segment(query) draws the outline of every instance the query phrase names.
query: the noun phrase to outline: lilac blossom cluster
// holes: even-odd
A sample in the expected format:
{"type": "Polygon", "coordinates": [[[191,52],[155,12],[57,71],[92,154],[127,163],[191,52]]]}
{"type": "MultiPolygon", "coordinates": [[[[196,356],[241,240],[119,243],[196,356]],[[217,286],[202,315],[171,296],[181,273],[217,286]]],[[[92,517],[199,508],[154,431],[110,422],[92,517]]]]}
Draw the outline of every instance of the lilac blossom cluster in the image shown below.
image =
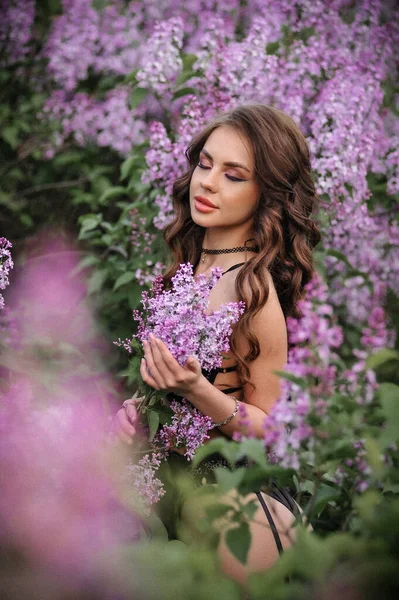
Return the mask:
{"type": "Polygon", "coordinates": [[[172,448],[185,448],[184,456],[191,461],[196,451],[209,437],[208,432],[213,426],[213,420],[208,416],[204,415],[197,409],[190,404],[185,398],[170,402],[170,407],[174,414],[170,424],[163,425],[154,440],[155,447],[160,446],[163,452],[167,453],[172,448]]]}
{"type": "MultiPolygon", "coordinates": [[[[362,407],[362,426],[366,426],[368,417],[367,408],[375,399],[375,393],[378,387],[374,371],[366,368],[366,361],[371,349],[386,346],[384,310],[373,310],[369,317],[368,326],[361,340],[361,348],[353,349],[352,366],[348,368],[339,360],[336,352],[343,340],[343,333],[340,327],[334,323],[333,307],[329,303],[328,289],[319,276],[315,276],[306,287],[306,297],[299,304],[302,315],[299,319],[287,318],[289,341],[293,345],[289,351],[287,371],[290,377],[294,375],[296,379],[284,379],[282,383],[282,394],[264,423],[264,441],[271,461],[299,470],[303,464],[316,465],[318,460],[324,462],[324,453],[330,442],[334,444],[350,428],[355,437],[361,430],[355,406],[362,407]],[[346,417],[337,417],[343,411],[346,417]]],[[[360,492],[368,488],[370,483],[371,470],[363,443],[356,441],[344,462],[337,460],[331,464],[330,478],[338,483],[347,482],[360,492]]]]}
{"type": "Polygon", "coordinates": [[[143,511],[149,515],[149,507],[159,501],[161,497],[166,493],[162,482],[155,475],[162,461],[162,456],[156,452],[144,455],[136,464],[131,463],[126,466],[126,478],[143,502],[143,511]]]}
{"type": "Polygon", "coordinates": [[[165,270],[166,266],[159,261],[154,262],[150,260],[147,260],[142,268],[138,268],[135,273],[135,277],[138,282],[142,287],[146,287],[152,284],[156,278],[160,277],[165,270]]]}
{"type": "Polygon", "coordinates": [[[79,82],[87,78],[90,70],[98,73],[102,72],[123,75],[130,73],[136,66],[140,56],[140,48],[144,40],[144,36],[140,29],[140,17],[133,2],[124,7],[120,1],[114,1],[106,4],[100,11],[93,6],[92,0],[63,0],[63,13],[54,19],[52,27],[42,53],[48,60],[49,73],[62,90],[71,92],[76,88],[79,82]]]}
{"type": "Polygon", "coordinates": [[[151,246],[157,237],[156,235],[147,231],[146,227],[148,220],[146,217],[140,217],[137,207],[130,210],[129,215],[131,219],[131,225],[132,229],[130,237],[130,241],[135,251],[135,256],[142,258],[144,255],[148,255],[152,250],[151,246]]]}
{"type": "Polygon", "coordinates": [[[232,330],[232,324],[236,322],[244,310],[243,302],[223,304],[218,311],[207,312],[210,291],[216,284],[222,274],[222,269],[213,269],[210,276],[201,275],[194,277],[192,265],[182,263],[172,280],[172,288],[168,290],[163,289],[162,280],[155,280],[151,293],[144,291],[142,295],[143,312],[135,311],[133,316],[138,323],[138,332],[136,337],[142,342],[148,339],[150,332],[164,342],[179,364],[184,365],[190,356],[195,357],[206,371],[222,365],[222,354],[228,352],[230,347],[229,341],[232,330]]]}
{"type": "Polygon", "coordinates": [[[364,444],[365,440],[359,440],[353,443],[353,457],[346,458],[343,464],[338,466],[334,475],[334,480],[338,485],[342,485],[352,478],[354,487],[359,493],[366,491],[370,486],[370,477],[372,473],[372,470],[367,460],[367,453],[364,444]]]}
{"type": "Polygon", "coordinates": [[[144,53],[144,65],[138,72],[136,76],[138,84],[149,89],[160,99],[167,102],[171,100],[172,92],[176,79],[182,68],[182,60],[180,54],[183,45],[184,25],[182,18],[176,17],[155,25],[153,34],[146,45],[144,53]]]}
{"type": "MultiPolygon", "coordinates": [[[[12,248],[12,244],[5,237],[0,237],[0,290],[4,290],[9,284],[9,280],[8,275],[10,271],[14,265],[12,258],[10,249],[12,248]]],[[[0,310],[4,308],[4,299],[2,294],[0,292],[0,310]]]]}
{"type": "Polygon", "coordinates": [[[291,347],[288,358],[287,371],[296,377],[307,381],[308,385],[307,389],[303,389],[299,381],[282,380],[282,394],[265,420],[264,431],[264,440],[267,451],[272,454],[273,458],[284,466],[299,469],[301,460],[306,460],[314,464],[319,430],[324,428],[311,425],[312,421],[319,423],[329,410],[328,401],[335,391],[337,368],[333,363],[337,358],[336,349],[342,344],[343,336],[341,328],[334,323],[332,306],[328,304],[327,287],[317,274],[306,287],[306,298],[299,303],[301,319],[287,318],[287,325],[291,347]]]}
{"type": "Polygon", "coordinates": [[[103,100],[98,100],[86,93],[81,92],[74,95],[69,94],[63,90],[55,90],[47,99],[42,110],[42,117],[55,119],[61,124],[61,128],[54,138],[53,142],[48,148],[46,154],[47,158],[51,158],[68,137],[72,136],[76,143],[82,146],[93,143],[100,147],[110,147],[122,155],[128,155],[133,146],[143,142],[146,134],[146,128],[139,111],[132,111],[129,106],[129,88],[125,86],[119,86],[108,92],[103,100]]]}
{"type": "Polygon", "coordinates": [[[30,44],[32,37],[32,28],[35,16],[35,0],[5,0],[1,2],[0,11],[0,66],[9,66],[21,61],[30,53],[30,44]]]}

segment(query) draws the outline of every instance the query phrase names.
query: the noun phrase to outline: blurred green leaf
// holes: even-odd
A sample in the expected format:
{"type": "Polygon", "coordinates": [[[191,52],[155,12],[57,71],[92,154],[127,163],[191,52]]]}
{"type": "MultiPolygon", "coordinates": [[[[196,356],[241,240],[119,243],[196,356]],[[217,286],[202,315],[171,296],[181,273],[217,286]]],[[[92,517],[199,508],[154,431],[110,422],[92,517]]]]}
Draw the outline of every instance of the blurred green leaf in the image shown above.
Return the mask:
{"type": "Polygon", "coordinates": [[[369,369],[375,370],[382,365],[387,362],[394,360],[398,362],[399,360],[399,352],[391,349],[386,348],[377,351],[367,359],[366,364],[366,368],[369,369]]]}
{"type": "Polygon", "coordinates": [[[231,471],[223,467],[219,467],[214,470],[215,473],[220,492],[224,493],[238,487],[244,477],[246,469],[242,467],[231,471]]]}
{"type": "Polygon", "coordinates": [[[120,186],[113,186],[105,190],[99,198],[98,202],[100,203],[98,204],[105,204],[106,201],[112,198],[127,194],[127,188],[120,186]]]}
{"type": "Polygon", "coordinates": [[[144,99],[148,96],[149,92],[149,90],[145,88],[137,87],[132,91],[132,92],[130,96],[130,108],[133,109],[143,102],[144,99]]]}
{"type": "Polygon", "coordinates": [[[267,462],[265,450],[264,446],[261,440],[257,439],[246,439],[239,444],[237,455],[237,460],[246,457],[252,460],[261,466],[266,466],[267,462]]]}
{"type": "Polygon", "coordinates": [[[88,294],[90,295],[100,291],[107,278],[108,274],[107,270],[96,270],[90,277],[88,281],[88,294]]]}
{"type": "Polygon", "coordinates": [[[231,552],[242,564],[246,564],[247,558],[251,543],[251,537],[250,528],[247,522],[243,522],[237,527],[232,528],[227,531],[225,535],[226,544],[231,552]]]}
{"type": "Polygon", "coordinates": [[[158,429],[159,423],[160,422],[158,412],[153,410],[148,410],[146,414],[149,427],[149,440],[152,441],[158,429]]]}
{"type": "Polygon", "coordinates": [[[135,275],[132,271],[124,273],[118,277],[114,284],[113,289],[114,291],[123,286],[129,283],[135,278],[135,275]]]}
{"type": "Polygon", "coordinates": [[[389,382],[385,382],[380,385],[378,393],[381,403],[384,416],[386,420],[383,430],[380,437],[380,441],[383,446],[386,447],[391,444],[399,441],[399,386],[389,382]]]}

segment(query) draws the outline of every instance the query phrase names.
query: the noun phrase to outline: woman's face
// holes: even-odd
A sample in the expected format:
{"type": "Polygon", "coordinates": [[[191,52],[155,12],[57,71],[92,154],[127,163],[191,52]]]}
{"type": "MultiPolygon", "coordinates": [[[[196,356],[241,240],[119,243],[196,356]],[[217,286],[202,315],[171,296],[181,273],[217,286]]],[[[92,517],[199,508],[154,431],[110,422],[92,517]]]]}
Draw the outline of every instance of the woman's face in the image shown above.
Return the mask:
{"type": "Polygon", "coordinates": [[[253,215],[257,205],[259,194],[259,187],[254,178],[254,159],[251,145],[245,137],[229,126],[220,126],[214,130],[208,138],[201,152],[199,162],[193,173],[190,184],[190,201],[191,217],[195,223],[205,228],[214,227],[233,227],[246,223],[251,224],[253,215]]]}

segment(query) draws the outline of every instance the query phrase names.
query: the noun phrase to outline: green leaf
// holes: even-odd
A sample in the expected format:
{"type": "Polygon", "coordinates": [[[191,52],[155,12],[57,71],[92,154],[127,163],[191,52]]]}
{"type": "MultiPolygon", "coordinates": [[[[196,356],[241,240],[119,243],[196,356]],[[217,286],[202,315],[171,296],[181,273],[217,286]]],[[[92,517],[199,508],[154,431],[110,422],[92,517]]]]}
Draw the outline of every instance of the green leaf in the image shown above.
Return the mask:
{"type": "Polygon", "coordinates": [[[115,283],[113,287],[113,291],[117,290],[119,288],[124,285],[131,282],[134,279],[135,275],[134,273],[130,271],[131,272],[126,272],[119,276],[115,283]]]}
{"type": "Polygon", "coordinates": [[[122,186],[112,186],[114,187],[110,187],[104,191],[98,200],[99,204],[103,204],[108,200],[112,198],[127,194],[127,188],[126,188],[122,186]]]}
{"type": "Polygon", "coordinates": [[[85,269],[93,266],[99,263],[100,259],[96,256],[92,255],[87,255],[79,262],[73,271],[73,275],[74,275],[80,272],[85,269]]]}
{"type": "Polygon", "coordinates": [[[158,429],[159,423],[159,416],[157,412],[152,410],[148,410],[150,411],[147,411],[147,419],[149,427],[149,440],[152,441],[158,429]]]}
{"type": "Polygon", "coordinates": [[[122,163],[120,171],[121,173],[121,182],[129,176],[130,172],[136,161],[136,156],[130,156],[122,163]]]}
{"type": "Polygon", "coordinates": [[[7,142],[12,149],[15,149],[18,145],[19,141],[18,140],[18,130],[15,126],[11,125],[13,126],[4,127],[2,130],[2,134],[1,135],[3,139],[7,142]]]}
{"type": "Polygon", "coordinates": [[[181,70],[186,71],[190,70],[194,67],[193,66],[197,59],[196,55],[192,53],[187,53],[182,56],[183,69],[181,70]]]}
{"type": "Polygon", "coordinates": [[[279,48],[280,42],[278,41],[274,41],[276,42],[271,42],[267,44],[266,49],[266,54],[270,55],[277,54],[279,48]]]}
{"type": "Polygon", "coordinates": [[[132,92],[130,98],[130,108],[133,109],[137,107],[147,96],[149,94],[149,90],[144,88],[138,87],[136,87],[132,92]]]}
{"type": "Polygon", "coordinates": [[[136,84],[137,82],[137,81],[136,77],[139,70],[138,68],[135,69],[130,72],[130,73],[125,76],[125,82],[128,83],[132,83],[136,84]]]}
{"type": "Polygon", "coordinates": [[[220,492],[224,493],[238,487],[245,475],[247,469],[242,467],[231,471],[223,467],[219,467],[215,469],[215,473],[220,492]]]}
{"type": "Polygon", "coordinates": [[[197,94],[197,90],[191,87],[185,87],[177,90],[173,95],[173,99],[175,99],[191,94],[195,95],[197,94]]]}
{"type": "Polygon", "coordinates": [[[261,466],[266,466],[267,464],[266,456],[264,447],[261,441],[257,439],[247,439],[240,443],[239,446],[237,456],[237,460],[246,456],[247,458],[251,459],[261,466]]]}
{"type": "Polygon", "coordinates": [[[81,228],[79,235],[80,237],[85,233],[94,229],[98,226],[102,219],[102,214],[88,214],[80,217],[79,221],[81,228]]]}
{"type": "Polygon", "coordinates": [[[320,514],[324,507],[330,502],[334,500],[338,500],[342,494],[338,488],[323,484],[321,484],[317,491],[316,498],[315,500],[310,500],[311,503],[313,503],[313,510],[315,514],[320,514]]]}
{"type": "Polygon", "coordinates": [[[98,292],[102,288],[104,283],[107,278],[108,273],[107,270],[96,270],[89,279],[87,291],[88,295],[98,292]]]}
{"type": "Polygon", "coordinates": [[[228,547],[231,552],[242,564],[246,564],[247,558],[251,543],[251,535],[249,526],[247,522],[243,522],[237,527],[228,530],[225,536],[226,543],[228,547]]]}
{"type": "Polygon", "coordinates": [[[247,516],[249,520],[253,519],[259,507],[259,502],[254,500],[252,500],[246,504],[242,507],[242,512],[247,516]]]}
{"type": "Polygon", "coordinates": [[[380,443],[385,447],[399,440],[399,386],[389,382],[385,382],[380,385],[379,392],[379,396],[381,403],[383,412],[386,422],[380,437],[380,443]]]}
{"type": "Polygon", "coordinates": [[[366,362],[366,368],[369,369],[376,370],[380,366],[385,363],[393,360],[399,361],[399,352],[386,348],[378,351],[368,358],[366,362]]]}
{"type": "Polygon", "coordinates": [[[230,511],[232,510],[232,506],[226,504],[219,503],[211,505],[205,507],[205,511],[208,518],[212,521],[220,518],[224,516],[230,511]]]}
{"type": "Polygon", "coordinates": [[[211,440],[207,443],[197,449],[192,462],[193,466],[198,466],[199,463],[204,460],[209,456],[215,453],[220,453],[232,466],[235,462],[235,458],[236,454],[237,444],[229,440],[219,437],[211,440]]]}

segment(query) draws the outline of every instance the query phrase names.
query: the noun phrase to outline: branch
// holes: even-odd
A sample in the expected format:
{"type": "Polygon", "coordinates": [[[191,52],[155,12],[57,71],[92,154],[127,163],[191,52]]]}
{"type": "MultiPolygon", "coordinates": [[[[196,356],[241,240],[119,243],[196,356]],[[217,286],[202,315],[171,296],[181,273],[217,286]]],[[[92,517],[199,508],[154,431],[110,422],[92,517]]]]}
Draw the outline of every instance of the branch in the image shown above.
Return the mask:
{"type": "Polygon", "coordinates": [[[45,191],[64,189],[77,186],[88,181],[88,177],[85,177],[74,180],[67,181],[63,181],[56,183],[52,183],[44,184],[25,189],[17,193],[17,196],[27,196],[45,191]]]}

